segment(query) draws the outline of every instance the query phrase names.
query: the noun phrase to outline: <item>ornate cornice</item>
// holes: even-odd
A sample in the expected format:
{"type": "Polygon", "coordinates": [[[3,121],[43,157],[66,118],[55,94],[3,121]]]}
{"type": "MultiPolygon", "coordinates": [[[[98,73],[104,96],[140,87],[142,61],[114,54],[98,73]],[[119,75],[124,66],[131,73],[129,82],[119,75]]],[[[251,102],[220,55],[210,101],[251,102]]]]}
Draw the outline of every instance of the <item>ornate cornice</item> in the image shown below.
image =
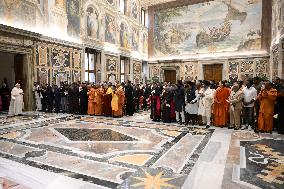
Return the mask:
{"type": "Polygon", "coordinates": [[[41,34],[40,34],[33,32],[17,28],[16,28],[9,26],[1,24],[0,25],[0,31],[3,32],[7,33],[21,36],[26,37],[33,39],[37,39],[40,38],[41,34]]]}
{"type": "Polygon", "coordinates": [[[36,42],[42,42],[58,44],[65,46],[75,48],[73,47],[82,49],[84,45],[76,43],[63,40],[50,37],[37,33],[13,27],[1,24],[0,25],[0,32],[2,32],[6,33],[10,35],[14,35],[21,36],[25,38],[27,38],[36,42]]]}

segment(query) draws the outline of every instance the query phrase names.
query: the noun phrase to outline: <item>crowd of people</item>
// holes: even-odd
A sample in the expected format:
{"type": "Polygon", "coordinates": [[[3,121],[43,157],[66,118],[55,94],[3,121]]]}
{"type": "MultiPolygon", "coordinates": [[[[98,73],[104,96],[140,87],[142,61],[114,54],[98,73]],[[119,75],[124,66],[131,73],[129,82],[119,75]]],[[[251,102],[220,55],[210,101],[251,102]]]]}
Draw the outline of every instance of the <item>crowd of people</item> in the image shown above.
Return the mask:
{"type": "MultiPolygon", "coordinates": [[[[277,129],[279,133],[284,133],[283,111],[284,95],[284,81],[277,77],[273,82],[255,77],[253,80],[230,82],[226,81],[222,81],[217,84],[213,81],[183,81],[179,80],[177,84],[169,83],[148,83],[133,84],[129,81],[115,84],[105,82],[101,84],[94,84],[85,82],[69,84],[65,83],[50,86],[46,84],[35,83],[33,88],[34,92],[35,103],[37,111],[74,114],[104,116],[120,117],[125,116],[132,116],[135,112],[151,110],[150,118],[154,121],[161,121],[167,123],[172,122],[176,122],[182,125],[203,125],[208,128],[213,125],[219,127],[225,127],[236,130],[241,129],[255,130],[257,132],[272,132],[273,129],[277,129]]],[[[5,80],[1,87],[0,110],[9,110],[9,114],[16,115],[22,114],[23,91],[18,82],[11,92],[5,80]]]]}
{"type": "Polygon", "coordinates": [[[71,86],[66,83],[62,83],[59,85],[54,85],[52,86],[44,84],[35,83],[34,88],[36,107],[37,111],[75,114],[86,115],[106,116],[121,117],[124,115],[132,116],[135,112],[138,112],[140,107],[140,103],[138,99],[141,89],[139,85],[133,85],[129,80],[127,83],[123,83],[114,85],[106,82],[102,84],[93,84],[85,82],[79,83],[73,83],[71,86]]]}
{"type": "Polygon", "coordinates": [[[213,81],[179,81],[176,85],[171,83],[159,84],[153,84],[151,91],[151,118],[155,121],[172,122],[176,122],[187,125],[203,125],[208,128],[212,125],[219,127],[225,127],[236,130],[243,129],[253,130],[256,132],[271,132],[277,129],[279,133],[284,134],[284,110],[283,106],[284,100],[284,82],[279,78],[272,82],[256,77],[245,82],[241,81],[232,82],[222,81],[217,84],[213,81]]]}

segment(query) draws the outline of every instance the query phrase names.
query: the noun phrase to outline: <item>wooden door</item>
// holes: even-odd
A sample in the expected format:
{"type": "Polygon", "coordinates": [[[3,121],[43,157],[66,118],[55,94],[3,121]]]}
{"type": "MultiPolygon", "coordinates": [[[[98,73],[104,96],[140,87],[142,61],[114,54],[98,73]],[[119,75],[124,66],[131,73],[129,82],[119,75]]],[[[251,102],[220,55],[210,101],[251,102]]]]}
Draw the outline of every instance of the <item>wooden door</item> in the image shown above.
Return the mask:
{"type": "Polygon", "coordinates": [[[218,82],[222,80],[222,76],[223,66],[222,64],[213,64],[211,65],[204,65],[203,69],[204,71],[204,79],[207,80],[215,80],[213,81],[218,82]]]}
{"type": "Polygon", "coordinates": [[[169,82],[176,83],[176,70],[164,70],[164,80],[165,82],[169,82]]]}
{"type": "Polygon", "coordinates": [[[23,70],[24,69],[23,64],[23,55],[19,54],[16,54],[14,57],[14,64],[15,78],[15,82],[21,81],[20,82],[20,83],[22,86],[21,85],[22,89],[24,84],[25,86],[25,83],[23,81],[24,76],[22,75],[24,75],[23,70]]]}

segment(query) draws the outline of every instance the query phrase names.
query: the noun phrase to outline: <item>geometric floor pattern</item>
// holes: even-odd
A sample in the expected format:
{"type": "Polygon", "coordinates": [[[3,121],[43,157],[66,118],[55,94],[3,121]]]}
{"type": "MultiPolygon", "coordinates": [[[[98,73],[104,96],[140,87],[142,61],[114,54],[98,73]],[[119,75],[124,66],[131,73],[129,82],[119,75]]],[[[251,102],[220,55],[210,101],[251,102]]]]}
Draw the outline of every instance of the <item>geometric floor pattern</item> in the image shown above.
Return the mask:
{"type": "MultiPolygon", "coordinates": [[[[0,158],[34,168],[89,184],[88,188],[150,189],[155,188],[159,189],[184,188],[213,189],[221,188],[228,189],[267,188],[271,189],[284,188],[284,147],[284,139],[282,135],[261,134],[245,131],[236,131],[212,127],[208,129],[196,126],[186,127],[173,123],[167,124],[150,121],[148,112],[137,114],[132,117],[117,118],[86,116],[76,116],[65,114],[41,114],[30,112],[24,116],[14,117],[0,116],[0,158]]],[[[0,172],[0,178],[6,182],[16,183],[18,187],[26,188],[25,183],[21,185],[11,178],[5,178],[0,172]]]]}
{"type": "Polygon", "coordinates": [[[128,188],[141,186],[150,184],[150,180],[154,178],[162,183],[156,188],[167,187],[181,187],[191,170],[208,141],[214,130],[212,129],[207,130],[203,128],[184,128],[174,124],[154,123],[150,121],[121,119],[100,117],[62,115],[52,119],[52,116],[47,116],[41,117],[39,121],[37,116],[23,116],[23,122],[14,119],[12,123],[16,124],[16,127],[6,127],[1,130],[0,141],[0,157],[38,168],[85,181],[108,188],[114,188],[127,185],[128,188]],[[144,180],[144,177],[149,179],[144,180]]]}

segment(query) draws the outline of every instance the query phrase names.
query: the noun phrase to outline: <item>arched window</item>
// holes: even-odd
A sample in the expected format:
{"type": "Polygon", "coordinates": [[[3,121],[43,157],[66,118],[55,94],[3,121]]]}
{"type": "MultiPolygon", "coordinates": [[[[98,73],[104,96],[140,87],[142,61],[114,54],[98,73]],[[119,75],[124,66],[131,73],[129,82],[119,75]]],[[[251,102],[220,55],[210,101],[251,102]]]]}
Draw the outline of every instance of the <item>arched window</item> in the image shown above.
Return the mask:
{"type": "Polygon", "coordinates": [[[126,2],[128,1],[124,0],[119,0],[119,11],[124,14],[126,14],[127,7],[127,3],[126,2]]]}

